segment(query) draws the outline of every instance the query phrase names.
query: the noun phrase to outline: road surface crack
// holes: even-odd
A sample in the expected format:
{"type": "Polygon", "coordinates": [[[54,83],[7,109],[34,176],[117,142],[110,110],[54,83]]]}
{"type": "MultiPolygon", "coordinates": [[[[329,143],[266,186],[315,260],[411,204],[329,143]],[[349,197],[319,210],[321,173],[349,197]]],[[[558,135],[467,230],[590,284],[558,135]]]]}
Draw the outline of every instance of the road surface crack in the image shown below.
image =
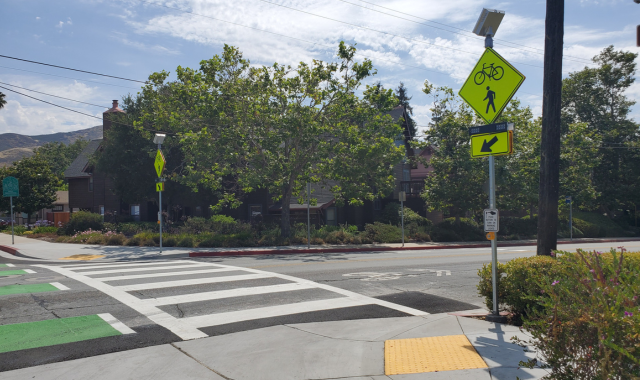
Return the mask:
{"type": "Polygon", "coordinates": [[[183,318],[184,316],[184,312],[180,309],[179,304],[175,304],[175,306],[178,312],[178,318],[183,318]]]}
{"type": "Polygon", "coordinates": [[[177,346],[173,343],[170,343],[171,347],[172,346],[185,355],[195,361],[202,366],[213,372],[221,377],[226,380],[235,380],[231,378],[224,375],[217,371],[216,371],[205,364],[177,346]]]}
{"type": "Polygon", "coordinates": [[[288,327],[305,333],[322,337],[329,339],[345,341],[362,342],[367,342],[376,343],[380,341],[370,340],[352,339],[342,338],[338,338],[324,335],[308,331],[300,328],[295,327],[286,324],[282,326],[288,327]]]}

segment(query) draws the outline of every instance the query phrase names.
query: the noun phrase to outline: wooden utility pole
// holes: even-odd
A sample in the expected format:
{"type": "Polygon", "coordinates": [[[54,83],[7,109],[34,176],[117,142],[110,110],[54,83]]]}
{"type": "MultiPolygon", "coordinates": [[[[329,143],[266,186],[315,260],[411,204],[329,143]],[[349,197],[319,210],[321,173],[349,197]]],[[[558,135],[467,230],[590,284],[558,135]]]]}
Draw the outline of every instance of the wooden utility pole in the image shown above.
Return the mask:
{"type": "Polygon", "coordinates": [[[562,59],[563,55],[564,14],[564,0],[547,0],[545,28],[545,44],[544,67],[541,152],[538,218],[537,255],[550,255],[557,247],[558,207],[559,193],[560,134],[561,122],[562,59]]]}

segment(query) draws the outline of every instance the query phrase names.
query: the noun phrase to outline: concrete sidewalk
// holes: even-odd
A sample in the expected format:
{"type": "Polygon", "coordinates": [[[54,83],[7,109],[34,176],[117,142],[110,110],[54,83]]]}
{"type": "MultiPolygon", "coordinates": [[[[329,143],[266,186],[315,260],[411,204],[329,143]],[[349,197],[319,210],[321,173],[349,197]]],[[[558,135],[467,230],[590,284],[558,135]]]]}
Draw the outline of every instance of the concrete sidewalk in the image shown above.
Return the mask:
{"type": "Polygon", "coordinates": [[[541,369],[521,369],[518,363],[535,357],[535,353],[526,350],[510,342],[512,336],[528,339],[517,327],[446,314],[433,314],[428,316],[326,322],[274,326],[256,330],[144,348],[0,373],[0,378],[8,380],[27,379],[114,379],[194,379],[275,380],[332,379],[361,380],[367,379],[422,380],[432,379],[475,380],[539,379],[547,373],[541,369]],[[420,344],[434,341],[438,343],[435,347],[420,344]],[[456,342],[464,341],[463,346],[456,342]]]}
{"type": "MultiPolygon", "coordinates": [[[[303,254],[319,254],[337,252],[364,252],[387,251],[422,250],[466,248],[489,248],[489,242],[411,243],[406,243],[404,247],[400,244],[335,245],[312,246],[309,251],[306,246],[254,247],[220,248],[194,248],[164,247],[161,253],[159,247],[111,246],[59,243],[53,243],[19,236],[15,236],[15,244],[11,245],[11,235],[0,232],[0,256],[10,257],[8,251],[22,258],[44,260],[58,260],[66,258],[72,260],[112,260],[167,259],[206,256],[268,255],[303,254]]],[[[589,239],[559,240],[558,244],[602,243],[613,242],[639,241],[639,238],[587,238],[589,239]]],[[[535,240],[524,240],[520,241],[500,241],[498,246],[503,247],[536,245],[535,240]]]]}

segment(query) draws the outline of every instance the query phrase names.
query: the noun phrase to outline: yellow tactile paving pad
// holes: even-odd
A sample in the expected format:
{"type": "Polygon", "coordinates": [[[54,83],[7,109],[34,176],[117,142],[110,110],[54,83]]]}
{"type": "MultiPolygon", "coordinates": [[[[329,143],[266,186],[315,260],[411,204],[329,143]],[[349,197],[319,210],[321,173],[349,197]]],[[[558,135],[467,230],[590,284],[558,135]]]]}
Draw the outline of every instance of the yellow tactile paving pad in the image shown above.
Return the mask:
{"type": "Polygon", "coordinates": [[[410,339],[390,340],[385,341],[385,375],[391,375],[444,371],[467,369],[486,368],[488,367],[465,335],[453,335],[435,337],[410,339]]]}
{"type": "Polygon", "coordinates": [[[80,254],[76,254],[78,255],[74,255],[66,257],[61,258],[58,260],[92,260],[102,258],[106,256],[102,255],[98,255],[80,254]]]}

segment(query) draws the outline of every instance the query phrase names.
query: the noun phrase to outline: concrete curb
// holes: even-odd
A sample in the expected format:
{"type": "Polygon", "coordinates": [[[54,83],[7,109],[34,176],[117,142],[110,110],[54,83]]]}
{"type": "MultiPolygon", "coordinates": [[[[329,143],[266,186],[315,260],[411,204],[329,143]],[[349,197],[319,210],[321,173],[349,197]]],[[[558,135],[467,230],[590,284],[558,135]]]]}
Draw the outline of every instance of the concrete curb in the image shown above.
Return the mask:
{"type": "Polygon", "coordinates": [[[18,256],[19,254],[18,250],[14,248],[8,246],[0,245],[0,250],[11,254],[14,255],[18,256]]]}
{"type": "MultiPolygon", "coordinates": [[[[367,247],[359,248],[349,247],[341,248],[299,249],[274,249],[252,250],[242,251],[238,250],[218,251],[210,251],[190,252],[188,257],[205,257],[228,256],[267,255],[313,254],[334,253],[365,252],[398,251],[427,250],[450,249],[473,248],[490,248],[490,243],[477,243],[473,244],[463,244],[441,245],[436,246],[432,245],[419,246],[415,247],[367,247]]],[[[620,238],[622,239],[590,240],[559,241],[558,244],[601,243],[638,241],[638,239],[620,238]]],[[[522,242],[518,243],[500,243],[499,247],[530,246],[536,246],[537,242],[522,242]]]]}

